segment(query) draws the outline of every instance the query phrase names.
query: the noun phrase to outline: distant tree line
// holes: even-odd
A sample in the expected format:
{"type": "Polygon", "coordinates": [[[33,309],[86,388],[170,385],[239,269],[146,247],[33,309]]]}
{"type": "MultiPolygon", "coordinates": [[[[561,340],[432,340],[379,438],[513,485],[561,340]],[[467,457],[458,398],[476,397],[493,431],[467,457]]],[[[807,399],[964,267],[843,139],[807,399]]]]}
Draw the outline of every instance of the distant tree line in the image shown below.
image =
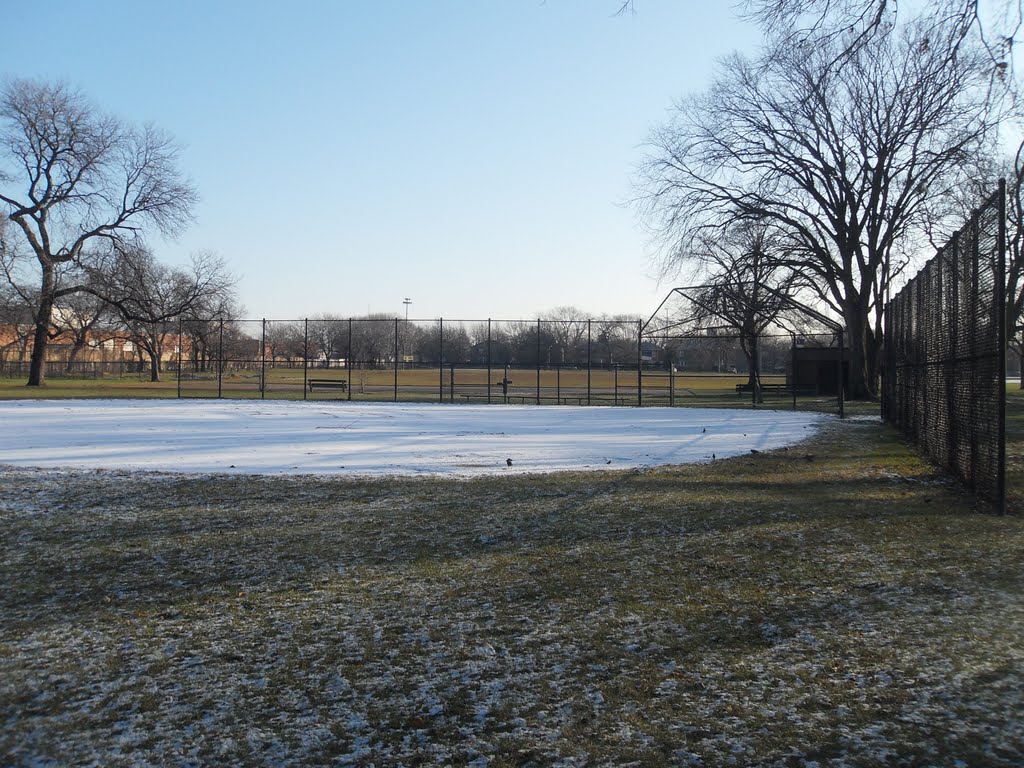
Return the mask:
{"type": "Polygon", "coordinates": [[[632,316],[603,316],[589,320],[582,311],[571,307],[560,307],[543,314],[536,320],[481,322],[407,321],[383,314],[350,318],[323,313],[303,321],[269,323],[267,334],[267,355],[277,361],[300,363],[305,359],[323,367],[350,362],[365,367],[391,367],[395,362],[432,364],[513,365],[530,366],[585,366],[589,358],[593,365],[636,364],[640,318],[632,316]]]}

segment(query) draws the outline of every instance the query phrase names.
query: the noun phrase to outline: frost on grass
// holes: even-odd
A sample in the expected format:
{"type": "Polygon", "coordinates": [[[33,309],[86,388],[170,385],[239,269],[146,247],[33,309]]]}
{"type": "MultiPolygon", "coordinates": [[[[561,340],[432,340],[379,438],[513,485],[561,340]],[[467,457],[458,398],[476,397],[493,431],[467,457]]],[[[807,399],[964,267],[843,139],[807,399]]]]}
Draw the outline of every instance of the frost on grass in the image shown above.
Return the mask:
{"type": "MultiPolygon", "coordinates": [[[[1020,765],[1024,760],[1021,557],[1024,529],[1019,520],[979,514],[964,495],[907,459],[852,463],[847,456],[829,458],[826,435],[811,463],[782,451],[698,468],[466,481],[205,477],[12,470],[0,473],[0,764],[25,765],[850,765],[1020,765]],[[892,482],[893,473],[921,482],[892,482]]],[[[869,448],[877,425],[851,427],[869,448]]]]}

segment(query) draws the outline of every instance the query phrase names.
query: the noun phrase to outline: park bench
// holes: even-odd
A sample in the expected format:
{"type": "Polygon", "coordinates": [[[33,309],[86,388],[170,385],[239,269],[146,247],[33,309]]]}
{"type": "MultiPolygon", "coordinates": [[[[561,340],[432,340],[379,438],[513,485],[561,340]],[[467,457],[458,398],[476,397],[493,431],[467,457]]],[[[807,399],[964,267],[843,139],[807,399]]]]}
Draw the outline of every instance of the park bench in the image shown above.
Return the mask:
{"type": "MultiPolygon", "coordinates": [[[[789,384],[768,383],[762,383],[761,386],[762,393],[787,394],[793,392],[789,384]]],[[[752,385],[748,383],[741,383],[736,385],[736,391],[739,396],[745,393],[751,393],[753,389],[752,385]]]]}
{"type": "Polygon", "coordinates": [[[310,392],[317,388],[324,389],[338,389],[343,392],[347,391],[348,386],[347,381],[331,379],[308,379],[307,385],[310,392]]]}

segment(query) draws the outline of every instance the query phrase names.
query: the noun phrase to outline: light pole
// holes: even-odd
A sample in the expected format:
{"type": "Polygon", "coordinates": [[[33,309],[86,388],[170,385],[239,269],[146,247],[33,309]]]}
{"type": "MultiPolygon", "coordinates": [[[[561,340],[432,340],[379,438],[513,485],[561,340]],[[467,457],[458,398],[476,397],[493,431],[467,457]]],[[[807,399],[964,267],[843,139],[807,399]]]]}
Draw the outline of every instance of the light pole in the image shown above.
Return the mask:
{"type": "Polygon", "coordinates": [[[406,323],[408,323],[409,315],[409,306],[412,302],[410,298],[406,297],[402,302],[405,306],[405,317],[406,323]]]}

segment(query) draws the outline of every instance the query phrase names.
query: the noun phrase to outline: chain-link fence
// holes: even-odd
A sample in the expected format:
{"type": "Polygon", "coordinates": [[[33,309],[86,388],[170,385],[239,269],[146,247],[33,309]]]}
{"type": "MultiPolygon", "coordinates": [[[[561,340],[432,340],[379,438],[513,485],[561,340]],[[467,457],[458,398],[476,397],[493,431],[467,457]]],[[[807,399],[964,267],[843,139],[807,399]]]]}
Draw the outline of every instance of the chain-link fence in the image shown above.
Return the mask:
{"type": "Polygon", "coordinates": [[[998,189],[964,226],[886,306],[882,409],[883,417],[919,446],[930,459],[959,476],[980,495],[1002,505],[1005,488],[1005,322],[1004,318],[1005,222],[1005,183],[998,189]]]}
{"type": "MultiPolygon", "coordinates": [[[[182,320],[148,325],[130,336],[107,339],[69,369],[64,362],[49,364],[47,375],[88,378],[111,382],[111,394],[160,396],[411,402],[800,408],[836,413],[840,360],[834,335],[764,335],[758,343],[758,391],[751,387],[750,362],[736,336],[677,333],[637,319],[427,320],[392,318],[312,318],[292,321],[258,320],[182,320]],[[117,390],[116,382],[126,380],[132,386],[117,390]]],[[[27,375],[27,361],[9,364],[9,376],[27,375]]],[[[52,345],[53,354],[62,355],[62,346],[52,345]]]]}

